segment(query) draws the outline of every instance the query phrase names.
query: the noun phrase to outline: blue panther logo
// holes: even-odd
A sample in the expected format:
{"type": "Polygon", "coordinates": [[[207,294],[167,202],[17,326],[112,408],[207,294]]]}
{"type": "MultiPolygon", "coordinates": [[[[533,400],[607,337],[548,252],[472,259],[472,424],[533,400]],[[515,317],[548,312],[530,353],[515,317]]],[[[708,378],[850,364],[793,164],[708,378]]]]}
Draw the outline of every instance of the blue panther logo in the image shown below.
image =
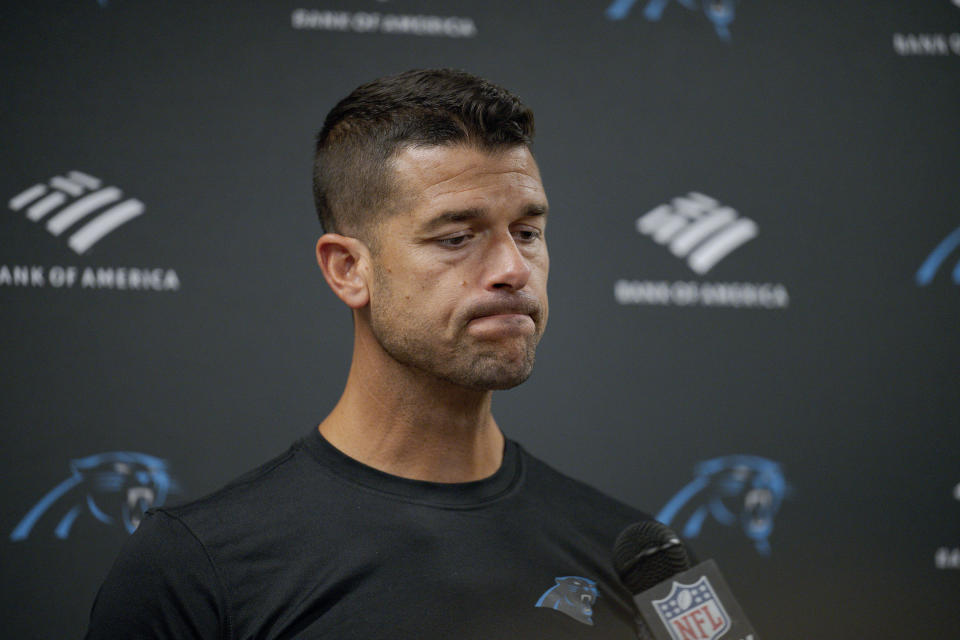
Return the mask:
{"type": "Polygon", "coordinates": [[[545,592],[534,606],[548,608],[562,612],[582,623],[593,626],[592,615],[593,611],[592,607],[598,597],[598,593],[595,582],[586,578],[575,576],[555,577],[556,584],[545,592]]]}
{"type": "MultiPolygon", "coordinates": [[[[739,0],[676,0],[687,9],[694,10],[700,7],[708,18],[713,24],[717,34],[723,41],[729,41],[731,37],[729,26],[735,18],[735,8],[739,0]]],[[[607,17],[612,20],[620,20],[625,18],[630,12],[637,0],[614,0],[605,11],[607,17]]],[[[651,21],[659,21],[670,0],[648,0],[643,12],[645,17],[651,21]]]]}
{"type": "Polygon", "coordinates": [[[774,526],[774,519],[789,488],[779,464],[766,458],[746,455],[731,455],[701,462],[695,466],[695,479],[673,496],[655,518],[668,525],[683,512],[686,519],[681,534],[688,539],[698,537],[708,514],[723,525],[730,526],[738,522],[759,553],[769,556],[770,550],[769,538],[774,526]]]}
{"type": "Polygon", "coordinates": [[[133,452],[106,452],[71,461],[70,466],[72,474],[42,497],[28,512],[10,534],[12,542],[26,539],[40,519],[59,505],[55,516],[60,518],[53,530],[57,538],[66,539],[78,517],[86,511],[105,524],[120,523],[130,534],[135,530],[147,509],[164,504],[168,494],[173,488],[165,461],[145,454],[133,452]]]}
{"type": "MultiPolygon", "coordinates": [[[[943,262],[947,260],[949,254],[960,246],[960,227],[958,227],[939,244],[928,257],[917,272],[915,278],[918,285],[924,286],[928,285],[932,282],[943,262]]],[[[958,261],[952,272],[952,279],[954,283],[960,285],[960,261],[958,261]]]]}

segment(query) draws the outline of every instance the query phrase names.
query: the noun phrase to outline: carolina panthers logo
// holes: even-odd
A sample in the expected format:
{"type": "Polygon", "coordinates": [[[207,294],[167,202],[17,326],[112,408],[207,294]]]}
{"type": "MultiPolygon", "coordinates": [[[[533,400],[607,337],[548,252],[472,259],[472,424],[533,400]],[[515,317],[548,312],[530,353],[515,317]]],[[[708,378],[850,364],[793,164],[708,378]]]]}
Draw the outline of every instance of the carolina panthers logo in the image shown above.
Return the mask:
{"type": "MultiPolygon", "coordinates": [[[[739,0],[676,0],[687,9],[694,10],[700,7],[713,25],[718,36],[725,41],[729,41],[731,37],[729,27],[735,16],[735,7],[739,0]]],[[[607,8],[606,13],[607,17],[612,20],[621,20],[629,14],[637,0],[614,0],[607,8]]],[[[643,12],[644,16],[651,21],[659,21],[670,0],[648,0],[643,12]]]]}
{"type": "Polygon", "coordinates": [[[10,534],[10,540],[15,541],[26,539],[42,517],[49,513],[54,520],[59,519],[53,530],[57,538],[66,539],[78,517],[87,512],[97,520],[107,525],[120,523],[130,534],[136,529],[145,511],[152,506],[161,506],[172,488],[165,461],[158,458],[135,452],[106,452],[71,461],[71,476],[49,491],[24,517],[10,534]]]}
{"type": "Polygon", "coordinates": [[[686,519],[682,531],[683,537],[694,538],[698,536],[708,514],[723,525],[730,526],[738,522],[759,553],[767,556],[770,552],[769,538],[774,526],[774,519],[789,488],[778,463],[761,457],[744,455],[732,455],[701,462],[695,468],[695,479],[678,492],[662,509],[656,519],[668,525],[675,519],[679,521],[681,512],[686,519]]]}
{"type": "Polygon", "coordinates": [[[592,626],[594,623],[592,619],[593,605],[598,597],[598,593],[595,582],[586,578],[574,576],[555,577],[556,584],[545,592],[536,603],[535,607],[542,607],[560,611],[580,622],[592,626]]]}

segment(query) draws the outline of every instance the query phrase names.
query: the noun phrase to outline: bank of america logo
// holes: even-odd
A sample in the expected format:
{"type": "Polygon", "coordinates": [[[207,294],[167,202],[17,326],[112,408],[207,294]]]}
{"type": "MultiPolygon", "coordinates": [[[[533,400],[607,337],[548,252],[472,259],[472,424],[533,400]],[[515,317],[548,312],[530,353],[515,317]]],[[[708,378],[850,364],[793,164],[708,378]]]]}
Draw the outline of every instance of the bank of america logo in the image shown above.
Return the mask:
{"type": "Polygon", "coordinates": [[[79,171],[71,171],[65,176],[55,176],[46,183],[37,184],[14,196],[9,202],[10,209],[17,212],[24,211],[28,219],[34,222],[45,221],[47,230],[56,237],[69,232],[68,246],[78,254],[83,254],[110,233],[144,212],[146,206],[140,201],[133,198],[123,199],[123,192],[115,186],[103,186],[100,179],[79,171]]]}
{"type": "MultiPolygon", "coordinates": [[[[931,283],[942,265],[954,250],[960,247],[960,227],[958,227],[937,246],[926,259],[917,272],[915,278],[918,285],[925,286],[931,283]]],[[[960,255],[958,255],[958,261],[953,269],[951,277],[954,283],[960,285],[960,255]]]]}
{"type": "Polygon", "coordinates": [[[638,218],[636,222],[637,231],[652,238],[657,243],[668,247],[675,256],[686,259],[688,266],[695,272],[702,275],[708,272],[719,262],[739,247],[757,236],[758,228],[755,222],[738,214],[732,207],[720,205],[718,201],[701,193],[691,192],[687,196],[675,198],[668,204],[660,205],[638,218]]]}

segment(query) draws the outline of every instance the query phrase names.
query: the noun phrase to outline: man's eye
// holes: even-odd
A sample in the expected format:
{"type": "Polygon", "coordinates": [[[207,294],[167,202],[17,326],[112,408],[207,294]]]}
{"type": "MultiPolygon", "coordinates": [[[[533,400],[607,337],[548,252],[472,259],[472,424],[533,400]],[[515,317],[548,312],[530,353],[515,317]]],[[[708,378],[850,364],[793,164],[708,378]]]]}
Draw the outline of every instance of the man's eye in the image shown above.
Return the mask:
{"type": "Polygon", "coordinates": [[[462,245],[470,238],[469,234],[465,234],[461,235],[453,236],[438,239],[438,243],[443,246],[450,247],[457,247],[462,245]]]}
{"type": "Polygon", "coordinates": [[[521,241],[526,242],[530,242],[539,239],[542,235],[540,231],[535,229],[522,229],[514,231],[514,235],[521,241]]]}

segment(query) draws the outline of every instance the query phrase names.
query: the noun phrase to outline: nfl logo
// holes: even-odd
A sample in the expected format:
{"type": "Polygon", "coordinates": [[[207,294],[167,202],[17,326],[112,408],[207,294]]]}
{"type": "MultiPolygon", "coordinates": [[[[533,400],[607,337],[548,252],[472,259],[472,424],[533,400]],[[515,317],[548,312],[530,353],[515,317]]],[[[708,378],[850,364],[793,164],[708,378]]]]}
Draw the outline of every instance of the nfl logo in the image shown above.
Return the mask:
{"type": "Polygon", "coordinates": [[[653,605],[663,623],[669,630],[673,640],[714,640],[723,636],[731,628],[731,620],[706,576],[702,576],[697,582],[688,585],[674,582],[670,593],[662,600],[653,600],[653,605]]]}

